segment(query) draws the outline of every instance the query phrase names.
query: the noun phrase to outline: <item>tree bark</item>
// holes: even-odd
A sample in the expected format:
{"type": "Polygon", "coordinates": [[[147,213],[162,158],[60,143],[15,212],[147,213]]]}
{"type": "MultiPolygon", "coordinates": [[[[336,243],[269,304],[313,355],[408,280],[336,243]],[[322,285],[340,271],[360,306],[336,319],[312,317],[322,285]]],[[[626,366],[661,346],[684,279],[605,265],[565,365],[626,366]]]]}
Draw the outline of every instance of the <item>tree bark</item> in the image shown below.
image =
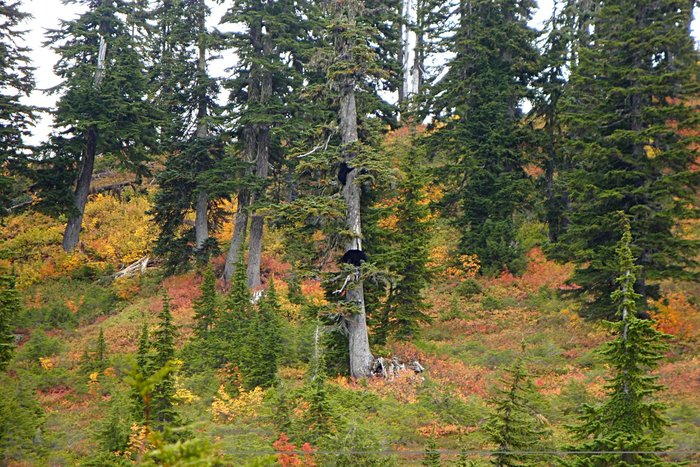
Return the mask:
{"type": "MultiPolygon", "coordinates": [[[[345,301],[356,306],[357,312],[345,317],[348,332],[349,350],[349,359],[351,376],[355,378],[362,378],[370,375],[371,365],[374,358],[370,350],[367,328],[363,285],[360,279],[346,289],[345,301]]],[[[357,149],[355,145],[358,140],[357,123],[357,114],[355,98],[355,78],[345,76],[339,84],[340,96],[340,104],[339,117],[343,159],[350,167],[357,154],[357,149]]],[[[342,191],[346,207],[346,229],[353,233],[345,242],[346,249],[362,249],[361,238],[362,234],[361,227],[360,207],[361,203],[361,187],[355,181],[360,170],[353,170],[348,175],[347,181],[342,191]]],[[[336,39],[336,55],[341,60],[352,61],[351,45],[340,33],[336,39]]],[[[348,15],[348,27],[355,27],[355,13],[351,6],[348,15]]]]}
{"type": "MultiPolygon", "coordinates": [[[[209,237],[208,228],[208,194],[203,190],[198,194],[195,206],[195,249],[200,250],[209,237]]],[[[198,99],[197,127],[195,134],[197,138],[206,138],[208,134],[207,127],[205,120],[207,116],[207,107],[206,92],[205,88],[200,87],[198,99]]],[[[206,45],[203,39],[203,35],[200,34],[198,49],[198,62],[197,67],[201,78],[206,75],[206,45]]],[[[205,27],[204,20],[205,22],[204,12],[200,11],[198,26],[202,32],[205,27]]]]}
{"type": "MultiPolygon", "coordinates": [[[[255,290],[261,285],[260,274],[261,259],[263,239],[264,223],[264,218],[253,213],[251,219],[248,262],[247,269],[247,284],[250,290],[255,290]]],[[[258,152],[256,168],[256,175],[262,180],[266,180],[268,176],[269,158],[269,145],[270,139],[269,128],[265,126],[259,131],[258,148],[258,152]]]]}
{"type": "Polygon", "coordinates": [[[98,134],[96,128],[91,128],[87,133],[87,139],[85,147],[83,151],[83,166],[77,181],[75,193],[75,205],[79,212],[78,216],[69,219],[64,234],[62,242],[62,247],[66,253],[72,252],[76,247],[79,241],[79,237],[85,208],[90,190],[90,186],[94,164],[98,134]]]}
{"type": "Polygon", "coordinates": [[[204,244],[209,237],[208,232],[207,211],[208,213],[208,197],[206,191],[200,191],[197,198],[195,208],[196,217],[195,218],[195,250],[201,250],[204,244]]]}
{"type": "Polygon", "coordinates": [[[250,193],[248,189],[241,189],[238,194],[237,201],[237,210],[234,225],[234,231],[227,257],[223,276],[226,281],[230,281],[234,274],[236,265],[239,261],[241,253],[241,249],[246,237],[248,218],[247,209],[250,203],[250,193]]]}

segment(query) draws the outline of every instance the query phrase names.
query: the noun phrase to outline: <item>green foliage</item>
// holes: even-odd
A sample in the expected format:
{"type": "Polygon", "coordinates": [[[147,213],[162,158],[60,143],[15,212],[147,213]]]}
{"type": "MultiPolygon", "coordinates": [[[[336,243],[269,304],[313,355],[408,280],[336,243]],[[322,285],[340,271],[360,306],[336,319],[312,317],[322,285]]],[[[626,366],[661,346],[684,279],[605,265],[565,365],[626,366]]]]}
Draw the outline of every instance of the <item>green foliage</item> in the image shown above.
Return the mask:
{"type": "Polygon", "coordinates": [[[195,302],[193,308],[195,324],[194,331],[196,338],[206,342],[208,341],[218,317],[218,307],[219,307],[216,290],[216,278],[210,265],[204,272],[203,277],[203,281],[200,287],[201,295],[199,299],[195,302]]]}
{"type": "Polygon", "coordinates": [[[246,352],[243,358],[244,366],[243,372],[245,377],[244,384],[247,389],[252,389],[258,386],[264,388],[270,387],[275,383],[279,365],[279,359],[282,352],[282,325],[279,302],[274,284],[274,280],[272,277],[266,293],[258,302],[258,309],[248,324],[248,331],[246,339],[246,352]]]}
{"type": "Polygon", "coordinates": [[[495,409],[485,428],[489,440],[496,445],[498,452],[490,462],[497,467],[539,465],[542,460],[535,457],[510,452],[534,450],[538,444],[543,433],[538,428],[539,423],[535,417],[533,405],[537,397],[537,392],[530,375],[526,370],[521,356],[519,356],[514,365],[505,370],[506,376],[500,380],[503,386],[498,388],[499,395],[495,400],[495,409]]]}
{"type": "Polygon", "coordinates": [[[459,205],[456,223],[463,233],[460,242],[461,254],[477,254],[484,274],[491,275],[506,270],[519,273],[524,267],[523,249],[515,239],[519,227],[516,212],[527,206],[530,181],[523,168],[528,162],[527,146],[536,142],[532,128],[522,124],[520,101],[531,96],[530,81],[539,70],[539,56],[535,43],[537,32],[526,24],[536,3],[529,0],[470,1],[469,8],[460,8],[454,19],[454,28],[445,35],[444,47],[455,55],[448,63],[448,71],[430,90],[428,109],[436,117],[433,124],[435,130],[424,141],[431,154],[437,154],[449,161],[444,173],[450,176],[453,189],[445,201],[459,205]]]}
{"type": "Polygon", "coordinates": [[[665,388],[658,383],[658,376],[649,375],[650,371],[657,366],[669,346],[662,340],[667,336],[654,329],[652,321],[635,318],[636,301],[641,297],[634,290],[635,274],[639,269],[632,254],[632,239],[630,222],[623,217],[623,235],[616,249],[618,254],[619,274],[617,281],[619,288],[611,297],[618,305],[619,321],[610,324],[616,337],[605,344],[600,352],[612,370],[612,376],[605,386],[607,398],[597,405],[583,404],[579,424],[569,427],[580,444],[574,448],[581,451],[612,452],[603,454],[584,454],[577,456],[565,465],[573,467],[641,464],[651,466],[665,466],[674,464],[651,452],[668,449],[661,441],[669,421],[663,413],[666,406],[657,400],[657,393],[665,388]],[[644,454],[615,453],[615,451],[640,451],[644,454]]]}
{"type": "Polygon", "coordinates": [[[590,42],[578,49],[578,64],[571,69],[570,90],[562,120],[569,133],[565,149],[571,156],[573,166],[565,181],[571,202],[566,233],[561,235],[553,254],[559,258],[575,262],[577,267],[571,283],[579,286],[573,292],[583,300],[582,313],[587,317],[613,319],[618,305],[609,298],[617,286],[615,282],[618,266],[615,261],[615,246],[621,234],[617,212],[622,210],[629,219],[634,241],[631,247],[639,265],[643,268],[637,276],[636,291],[641,294],[645,307],[647,298],[659,299],[658,281],[665,279],[698,280],[697,259],[700,242],[684,236],[677,226],[687,219],[696,219],[695,192],[700,184],[700,173],[694,170],[697,153],[695,146],[698,116],[690,102],[698,93],[699,57],[687,25],[692,17],[692,6],[669,0],[658,2],[644,0],[639,2],[607,2],[593,14],[595,29],[590,42]]]}
{"type": "Polygon", "coordinates": [[[0,217],[5,216],[9,207],[15,202],[23,190],[15,173],[8,173],[8,169],[15,169],[24,164],[28,148],[22,139],[27,135],[36,118],[34,107],[21,103],[20,98],[28,96],[34,88],[33,68],[29,65],[28,48],[21,45],[25,32],[18,29],[19,24],[31,16],[19,10],[20,2],[3,2],[0,6],[0,81],[3,85],[3,91],[0,95],[0,168],[0,217]]]}
{"type": "Polygon", "coordinates": [[[12,459],[19,461],[27,461],[42,449],[41,430],[43,422],[43,412],[37,402],[30,386],[14,377],[10,377],[4,373],[0,373],[0,452],[5,460],[12,459]]]}
{"type": "MultiPolygon", "coordinates": [[[[175,359],[175,340],[179,334],[173,320],[170,310],[169,297],[164,293],[162,310],[158,314],[158,327],[153,334],[153,348],[155,352],[153,359],[154,368],[166,368],[175,359]]],[[[151,399],[152,409],[152,419],[155,425],[160,428],[173,423],[177,419],[173,404],[175,389],[175,381],[169,372],[163,376],[155,386],[151,399]]]]}
{"type": "Polygon", "coordinates": [[[250,309],[250,293],[246,283],[247,279],[246,270],[241,259],[237,264],[229,292],[225,299],[225,308],[213,330],[216,339],[214,352],[218,366],[228,363],[235,367],[240,367],[243,360],[245,343],[248,330],[248,324],[250,309]]]}
{"type": "Polygon", "coordinates": [[[431,436],[426,444],[421,465],[425,467],[442,467],[441,456],[437,449],[437,444],[434,437],[431,436]]]}
{"type": "Polygon", "coordinates": [[[100,423],[96,433],[96,437],[100,444],[100,446],[103,450],[111,453],[118,452],[123,452],[128,448],[131,432],[131,427],[134,421],[132,417],[133,411],[132,403],[133,401],[122,392],[115,392],[112,396],[109,402],[109,408],[105,416],[100,423]]]}
{"type": "Polygon", "coordinates": [[[14,336],[12,332],[21,309],[21,298],[19,293],[14,286],[14,279],[9,276],[0,276],[0,372],[4,372],[12,359],[14,352],[14,336]]]}
{"type": "Polygon", "coordinates": [[[155,134],[153,109],[146,99],[147,83],[138,47],[131,35],[132,28],[123,20],[131,11],[131,3],[121,0],[99,2],[80,0],[87,10],[75,19],[63,22],[60,28],[48,32],[48,41],[60,58],[53,70],[63,81],[50,91],[61,94],[54,115],[56,127],[66,127],[60,136],[54,136],[41,149],[34,166],[35,191],[40,197],[36,208],[54,215],[63,213],[72,216],[83,213],[78,200],[71,192],[79,171],[86,170],[92,173],[92,164],[96,154],[112,155],[117,158],[119,165],[141,175],[149,172],[143,162],[148,159],[144,148],[153,146],[155,134]],[[106,45],[104,68],[97,72],[97,66],[101,37],[106,45]]]}
{"type": "Polygon", "coordinates": [[[40,358],[46,358],[51,356],[60,354],[65,348],[65,344],[58,338],[47,336],[43,330],[39,329],[33,331],[32,336],[25,346],[18,354],[17,359],[20,360],[25,360],[38,363],[40,358]]]}

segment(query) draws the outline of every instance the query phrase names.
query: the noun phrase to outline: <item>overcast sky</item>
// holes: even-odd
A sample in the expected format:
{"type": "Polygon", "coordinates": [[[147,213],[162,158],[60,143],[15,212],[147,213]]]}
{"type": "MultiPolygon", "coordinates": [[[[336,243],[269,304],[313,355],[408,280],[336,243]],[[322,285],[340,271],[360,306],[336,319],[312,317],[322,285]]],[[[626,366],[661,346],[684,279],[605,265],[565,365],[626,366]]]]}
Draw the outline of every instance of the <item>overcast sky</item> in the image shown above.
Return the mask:
{"type": "MultiPolygon", "coordinates": [[[[53,72],[53,66],[56,62],[58,57],[49,48],[42,45],[45,39],[44,34],[47,29],[54,29],[58,27],[61,20],[70,20],[76,17],[85,7],[76,3],[65,4],[60,0],[23,0],[21,6],[22,11],[29,13],[34,17],[21,25],[28,31],[25,37],[26,45],[32,49],[30,56],[36,69],[35,74],[37,89],[26,102],[36,105],[50,108],[55,105],[57,95],[47,96],[43,91],[60,83],[59,78],[53,72]]],[[[33,137],[27,141],[31,144],[36,144],[46,139],[51,129],[51,118],[46,116],[36,126],[33,137]]],[[[533,26],[537,27],[552,14],[553,0],[539,0],[539,7],[532,22],[533,26]]],[[[231,65],[231,57],[208,62],[209,71],[211,75],[220,77],[225,75],[225,68],[231,65]]],[[[221,5],[209,2],[212,9],[211,26],[216,26],[226,9],[226,5],[221,5]]],[[[698,21],[693,21],[693,35],[697,37],[698,21]]],[[[699,17],[697,8],[694,16],[699,17]]]]}

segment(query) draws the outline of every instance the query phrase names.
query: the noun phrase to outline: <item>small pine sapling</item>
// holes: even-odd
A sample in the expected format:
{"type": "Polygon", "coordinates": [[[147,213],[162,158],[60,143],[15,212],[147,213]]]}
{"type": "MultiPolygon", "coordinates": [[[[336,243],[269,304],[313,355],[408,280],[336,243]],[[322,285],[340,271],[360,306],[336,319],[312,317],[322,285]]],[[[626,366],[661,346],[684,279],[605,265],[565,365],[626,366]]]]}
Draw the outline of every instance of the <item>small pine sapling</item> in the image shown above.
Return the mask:
{"type": "Polygon", "coordinates": [[[14,348],[14,339],[12,323],[19,313],[21,308],[21,299],[19,293],[15,288],[14,283],[14,279],[10,276],[0,276],[0,371],[6,370],[13,356],[14,348]]]}

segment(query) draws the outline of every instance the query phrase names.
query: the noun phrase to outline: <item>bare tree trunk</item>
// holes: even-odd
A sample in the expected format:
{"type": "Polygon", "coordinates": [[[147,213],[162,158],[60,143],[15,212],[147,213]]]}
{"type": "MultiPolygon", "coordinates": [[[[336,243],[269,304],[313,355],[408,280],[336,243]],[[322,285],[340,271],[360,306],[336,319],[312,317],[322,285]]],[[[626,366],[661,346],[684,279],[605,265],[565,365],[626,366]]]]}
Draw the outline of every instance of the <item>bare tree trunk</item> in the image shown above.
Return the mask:
{"type": "MultiPolygon", "coordinates": [[[[259,287],[261,283],[260,276],[260,271],[264,225],[264,218],[253,213],[251,219],[248,262],[247,269],[247,284],[250,290],[254,290],[259,287]]],[[[266,180],[268,176],[269,156],[269,145],[270,139],[269,128],[265,127],[260,129],[258,144],[258,152],[256,168],[256,175],[262,180],[266,180]]]]}
{"type": "MultiPolygon", "coordinates": [[[[345,317],[348,331],[350,369],[352,377],[357,378],[367,377],[370,373],[371,365],[374,358],[370,350],[367,328],[363,285],[361,280],[357,280],[354,284],[350,285],[346,291],[345,299],[356,307],[357,312],[345,317]]],[[[340,95],[340,106],[339,115],[343,159],[350,167],[357,154],[356,144],[358,140],[357,123],[357,114],[355,98],[355,80],[351,77],[346,77],[339,83],[340,95]]],[[[360,216],[361,188],[355,181],[359,170],[353,170],[348,175],[347,182],[343,188],[343,195],[346,205],[346,228],[352,233],[345,243],[346,249],[361,249],[361,220],[360,216]]],[[[336,55],[342,60],[352,61],[351,45],[341,34],[336,39],[336,55]]],[[[348,21],[349,27],[355,27],[355,13],[350,6],[348,21]]]]}
{"type": "Polygon", "coordinates": [[[72,252],[76,247],[79,241],[79,237],[85,208],[90,190],[90,185],[94,167],[98,134],[96,128],[91,128],[87,134],[87,138],[86,145],[83,151],[83,166],[76,185],[75,198],[75,204],[79,212],[78,216],[69,219],[64,234],[62,242],[62,247],[65,252],[72,252]]]}
{"type": "Polygon", "coordinates": [[[208,232],[207,218],[208,206],[208,197],[205,191],[200,191],[196,201],[195,211],[196,215],[195,222],[195,250],[201,250],[204,244],[209,237],[208,232]]]}
{"type": "MultiPolygon", "coordinates": [[[[200,250],[209,237],[208,226],[208,194],[204,191],[200,191],[197,198],[195,208],[195,249],[200,250]]],[[[196,138],[205,138],[208,132],[204,120],[207,115],[206,91],[202,89],[199,99],[198,106],[196,138]]],[[[198,70],[202,77],[206,71],[206,45],[200,37],[199,45],[198,70]]],[[[204,29],[204,14],[202,10],[199,20],[199,25],[200,29],[204,29]]]]}
{"type": "Polygon", "coordinates": [[[223,276],[226,281],[230,281],[235,271],[236,265],[240,259],[241,249],[246,237],[248,218],[247,209],[250,203],[250,193],[248,189],[241,189],[238,194],[237,201],[237,210],[234,225],[234,231],[231,242],[230,248],[228,252],[223,276]]]}

